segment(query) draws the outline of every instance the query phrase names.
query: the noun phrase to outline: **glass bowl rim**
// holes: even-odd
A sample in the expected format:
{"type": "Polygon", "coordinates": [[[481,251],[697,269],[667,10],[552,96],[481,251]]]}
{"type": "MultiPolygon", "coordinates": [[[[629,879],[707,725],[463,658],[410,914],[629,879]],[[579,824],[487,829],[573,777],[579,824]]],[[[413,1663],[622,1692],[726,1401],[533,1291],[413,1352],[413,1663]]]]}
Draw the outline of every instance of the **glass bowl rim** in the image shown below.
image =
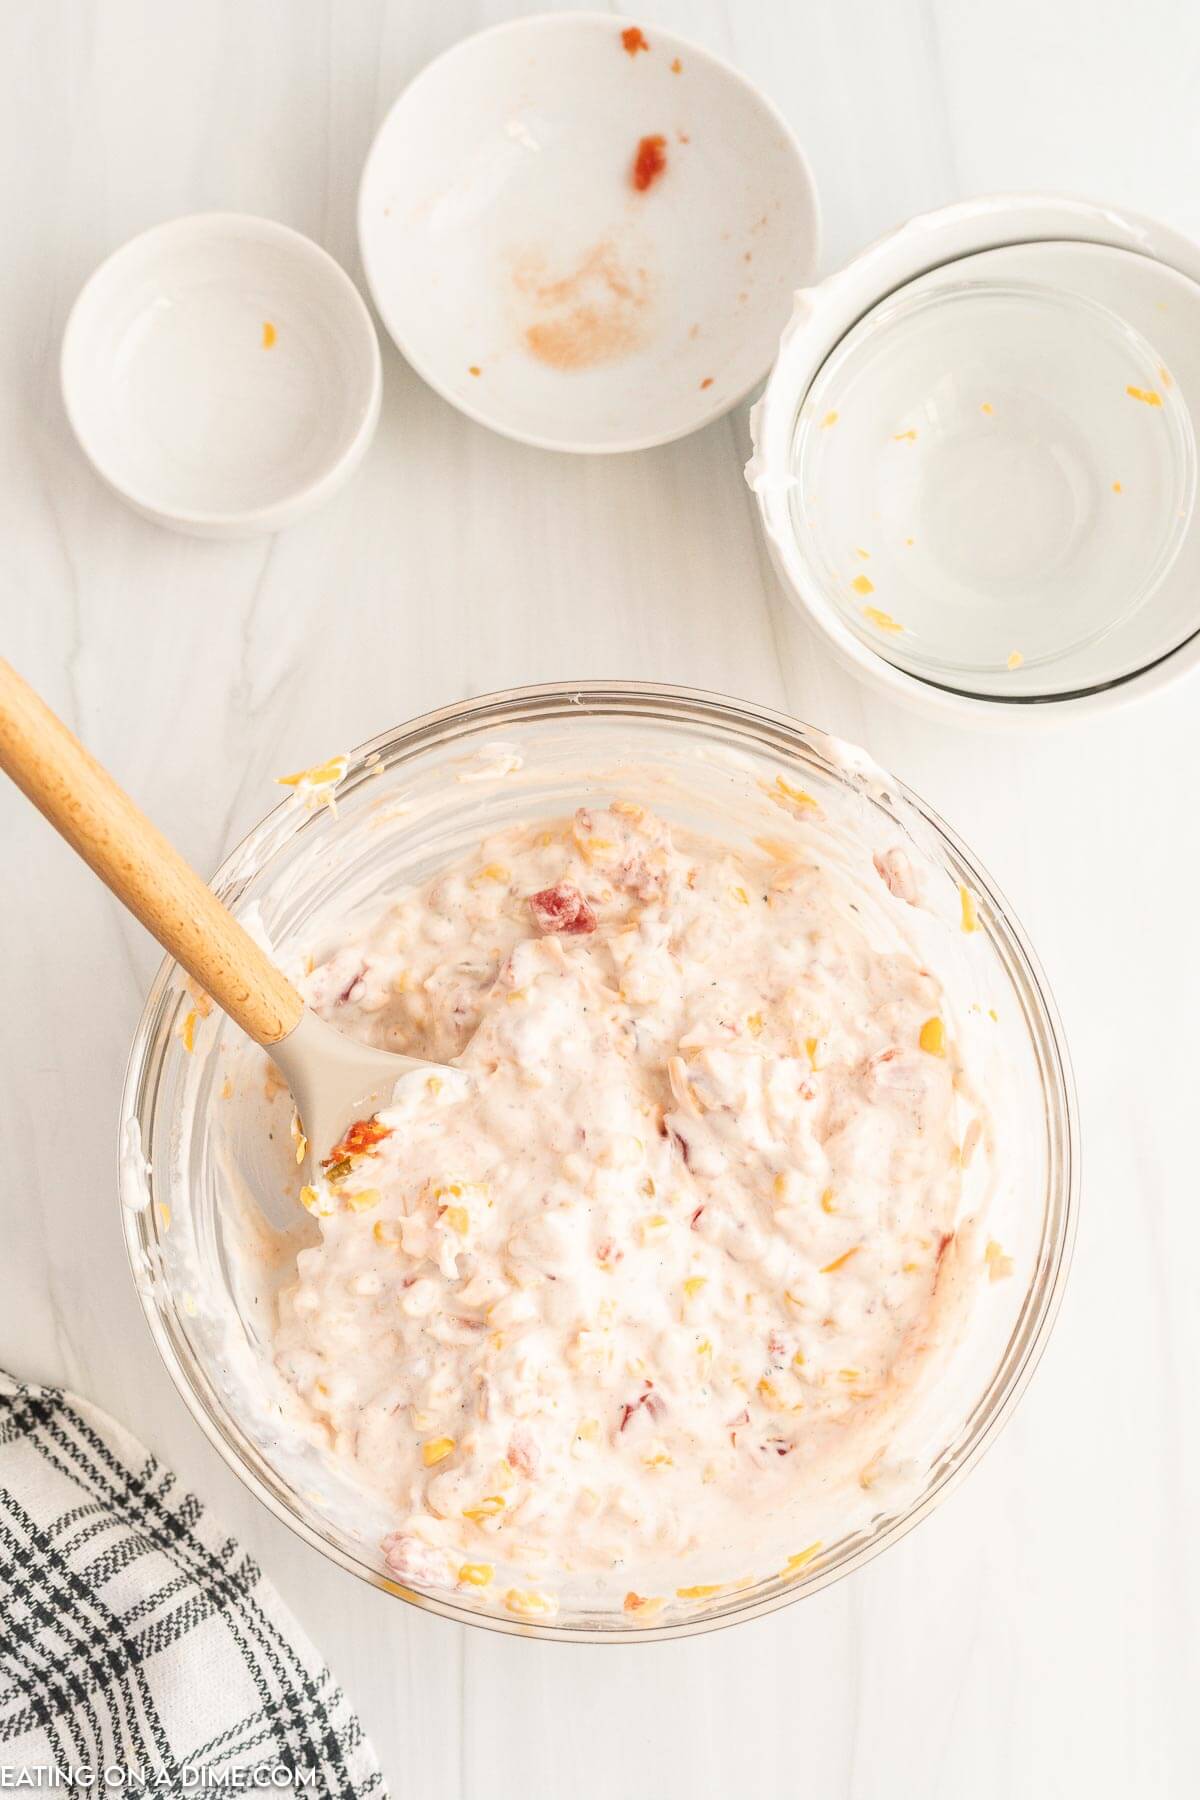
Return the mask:
{"type": "MultiPolygon", "coordinates": [[[[832,1563],[770,1594],[750,1599],[745,1589],[708,1614],[657,1625],[602,1628],[536,1623],[480,1612],[401,1585],[325,1536],[302,1515],[281,1481],[273,1488],[254,1465],[246,1437],[230,1420],[196,1355],[176,1327],[175,1296],[168,1310],[160,1301],[160,1285],[140,1278],[148,1216],[144,1177],[128,1154],[126,1133],[132,1121],[142,1128],[141,1142],[150,1147],[169,1034],[161,1030],[177,965],[166,957],[157,970],[137,1025],[123,1080],[119,1127],[118,1204],[133,1284],[160,1357],[194,1421],[228,1467],[271,1513],[317,1551],[360,1579],[429,1613],[510,1636],[576,1643],[631,1644],[689,1637],[774,1612],[854,1572],[903,1537],[963,1481],[1006,1425],[1040,1361],[1060,1306],[1072,1257],[1080,1198],[1079,1104],[1061,1021],[1040,963],[999,888],[951,828],[905,784],[887,773],[888,792],[931,829],[955,868],[985,900],[996,923],[992,945],[1007,952],[1005,972],[1022,976],[1028,1008],[1040,1031],[1041,1084],[1051,1138],[1048,1227],[1040,1253],[1049,1265],[1034,1276],[1000,1364],[960,1430],[967,1447],[888,1528],[832,1563]],[[1030,1314],[1030,1300],[1040,1287],[1039,1302],[1030,1314]]],[[[654,723],[683,726],[702,722],[768,731],[813,755],[826,735],[777,709],[710,690],[651,682],[593,681],[523,685],[451,703],[378,734],[350,752],[347,792],[372,773],[362,765],[391,751],[411,757],[449,733],[540,718],[565,718],[594,706],[604,716],[639,715],[654,723]]],[[[298,816],[288,796],[271,809],[225,857],[209,883],[226,900],[233,899],[249,859],[272,850],[281,827],[300,829],[317,815],[298,816]]],[[[855,785],[854,775],[837,772],[848,788],[855,785]]]]}

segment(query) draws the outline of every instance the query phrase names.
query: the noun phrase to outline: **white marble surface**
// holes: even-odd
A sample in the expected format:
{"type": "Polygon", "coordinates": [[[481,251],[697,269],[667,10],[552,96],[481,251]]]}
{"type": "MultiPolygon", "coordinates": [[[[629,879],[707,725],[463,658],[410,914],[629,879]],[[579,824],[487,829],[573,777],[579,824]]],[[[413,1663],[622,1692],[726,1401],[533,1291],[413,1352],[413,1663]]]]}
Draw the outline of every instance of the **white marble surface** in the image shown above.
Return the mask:
{"type": "MultiPolygon", "coordinates": [[[[1190,780],[1200,747],[1196,685],[1111,720],[1021,742],[936,728],[863,694],[808,641],[768,573],[740,470],[747,446],[743,415],[662,451],[612,461],[559,459],[502,441],[456,416],[386,348],[384,422],[364,472],[323,513],[275,540],[220,547],[169,536],[129,515],[90,475],[70,441],[56,389],[57,348],[69,301],[96,260],[139,228],[208,206],[263,211],[312,234],[357,273],[352,218],[356,176],[381,111],[422,61],[466,31],[523,10],[508,0],[145,0],[7,0],[0,12],[0,487],[4,648],[204,870],[273,802],[272,776],[430,706],[517,681],[609,675],[671,679],[751,696],[865,741],[970,837],[1033,934],[1063,1006],[1082,1092],[1087,1189],[1074,1273],[1055,1338],[1013,1425],[964,1488],[918,1531],[861,1574],[765,1621],[675,1646],[587,1649],[513,1642],[420,1616],[328,1566],[248,1496],[203,1440],[154,1355],[129,1282],[115,1216],[114,1124],[125,1055],[157,952],[11,790],[0,792],[6,975],[1,1013],[0,1365],[84,1390],[140,1432],[243,1536],[322,1647],[356,1700],[397,1793],[434,1800],[713,1794],[915,1800],[1181,1795],[1196,1792],[1199,1565],[1192,1519],[1199,1482],[1196,1133],[1200,838],[1190,780]]],[[[1124,201],[1200,233],[1200,12],[1186,0],[804,0],[648,0],[640,20],[674,27],[733,57],[785,109],[809,149],[825,202],[827,268],[910,212],[988,188],[1050,187],[1124,201]]]]}

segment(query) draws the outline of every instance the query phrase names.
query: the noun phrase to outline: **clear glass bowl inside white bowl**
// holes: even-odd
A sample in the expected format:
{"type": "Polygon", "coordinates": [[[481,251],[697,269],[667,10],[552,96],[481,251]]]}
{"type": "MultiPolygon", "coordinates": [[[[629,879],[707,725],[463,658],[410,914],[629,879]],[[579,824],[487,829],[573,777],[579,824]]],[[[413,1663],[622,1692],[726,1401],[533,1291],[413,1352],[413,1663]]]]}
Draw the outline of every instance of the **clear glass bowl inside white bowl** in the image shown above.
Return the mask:
{"type": "Polygon", "coordinates": [[[1150,601],[1180,554],[1193,505],[1196,457],[1191,418],[1161,356],[1124,317],[1080,292],[1030,281],[966,278],[975,258],[958,281],[919,282],[889,297],[853,328],[815,379],[796,422],[794,511],[798,544],[849,626],[894,663],[919,676],[997,694],[1052,692],[1068,659],[1092,648],[1150,601]]]}
{"type": "MultiPolygon", "coordinates": [[[[448,708],[378,738],[353,755],[333,809],[285,801],[231,855],[213,883],[226,903],[284,948],[323,923],[382,906],[398,886],[419,882],[499,828],[619,795],[648,801],[675,823],[737,845],[793,825],[777,804],[780,778],[817,798],[829,827],[820,850],[854,876],[879,852],[901,844],[924,875],[927,905],[905,928],[947,986],[975,1076],[987,1086],[1000,1152],[985,1224],[1015,1262],[1012,1279],[982,1285],[960,1340],[897,1421],[888,1459],[905,1476],[823,1531],[821,1552],[788,1578],[765,1542],[746,1543],[746,1566],[776,1571],[671,1603],[640,1627],[611,1592],[568,1585],[556,1616],[541,1623],[512,1616],[490,1592],[403,1589],[389,1578],[377,1544],[391,1522],[290,1425],[269,1345],[273,1295],[310,1220],[298,1211],[286,1096],[267,1101],[266,1063],[218,1013],[194,1020],[191,1052],[181,1034],[195,1000],[170,963],[158,975],[134,1043],[124,1095],[121,1162],[123,1214],[132,1268],[159,1351],[198,1422],[230,1465],[275,1513],[343,1567],[423,1608],[496,1629],[563,1640],[618,1641],[693,1633],[755,1615],[819,1588],[893,1542],[948,1492],[996,1433],[1035,1366],[1061,1296],[1077,1207],[1078,1156],[1075,1106],[1067,1059],[1046,984],[1006,907],[985,874],[937,817],[860,753],[774,712],[720,697],[635,683],[523,689],[448,708]],[[979,929],[962,932],[961,888],[975,896],[979,929]]],[[[866,928],[883,932],[888,895],[871,874],[879,905],[865,902],[866,928]]],[[[661,1586],[674,1596],[678,1570],[661,1570],[661,1586]]],[[[967,1180],[964,1207],[984,1204],[967,1180]]]]}

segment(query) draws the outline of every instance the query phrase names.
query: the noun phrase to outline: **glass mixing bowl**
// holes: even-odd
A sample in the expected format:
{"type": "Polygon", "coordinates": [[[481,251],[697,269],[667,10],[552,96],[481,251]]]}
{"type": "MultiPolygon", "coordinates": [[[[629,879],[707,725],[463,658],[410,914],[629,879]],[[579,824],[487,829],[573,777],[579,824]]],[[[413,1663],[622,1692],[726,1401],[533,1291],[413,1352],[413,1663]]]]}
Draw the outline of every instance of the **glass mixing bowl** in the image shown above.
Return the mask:
{"type": "MultiPolygon", "coordinates": [[[[377,738],[352,755],[333,807],[287,799],[229,856],[212,885],[231,910],[282,949],[362,909],[381,911],[396,887],[420,881],[503,826],[619,795],[648,801],[675,824],[741,844],[766,831],[802,830],[776,802],[797,784],[819,800],[829,825],[828,855],[868,871],[872,854],[901,844],[924,875],[926,909],[899,908],[873,878],[862,907],[867,930],[883,930],[888,907],[946,988],[974,1079],[986,1090],[999,1146],[983,1230],[1014,1260],[1011,1279],[982,1283],[954,1348],[896,1423],[888,1463],[903,1476],[861,1500],[867,1512],[826,1533],[820,1551],[790,1575],[775,1573],[671,1604],[643,1627],[622,1610],[621,1596],[576,1592],[544,1623],[511,1616],[484,1591],[421,1593],[390,1580],[377,1544],[390,1522],[380,1503],[364,1500],[287,1420],[286,1405],[270,1354],[271,1301],[312,1221],[296,1207],[297,1178],[286,1093],[269,1100],[268,1063],[218,1012],[205,1014],[173,963],[159,970],[133,1045],[123,1099],[121,1194],[129,1259],[153,1335],[177,1387],[218,1452],[275,1514],[341,1566],[431,1612],[522,1635],[607,1642],[684,1635],[751,1617],[821,1588],[895,1541],[951,1490],[998,1432],[1037,1363],[1061,1296],[1078,1205],[1077,1113],[1062,1034],[1043,978],[1005,903],[964,846],[923,804],[851,747],[751,703],[671,687],[616,683],[515,690],[446,708],[377,738]],[[974,896],[979,929],[962,930],[962,889],[974,896]]],[[[980,1157],[966,1176],[965,1209],[983,1205],[980,1157]]]]}

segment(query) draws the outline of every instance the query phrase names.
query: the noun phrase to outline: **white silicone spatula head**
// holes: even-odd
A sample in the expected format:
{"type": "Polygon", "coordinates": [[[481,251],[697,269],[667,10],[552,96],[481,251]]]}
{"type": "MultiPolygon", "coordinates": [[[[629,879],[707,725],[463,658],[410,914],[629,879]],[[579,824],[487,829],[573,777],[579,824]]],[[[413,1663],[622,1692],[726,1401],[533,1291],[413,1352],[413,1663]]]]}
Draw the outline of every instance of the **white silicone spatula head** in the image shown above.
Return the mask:
{"type": "Polygon", "coordinates": [[[221,1008],[270,1054],[289,1084],[314,1159],[321,1159],[338,1141],[349,1124],[386,1106],[398,1079],[411,1070],[436,1066],[378,1050],[346,1037],[309,1011],[293,986],[176,851],[12,667],[0,657],[0,766],[114,893],[221,1008]]]}
{"type": "Polygon", "coordinates": [[[287,1081],[314,1160],[324,1158],[353,1121],[374,1115],[389,1103],[399,1077],[411,1071],[436,1067],[420,1060],[381,1050],[348,1037],[304,1006],[297,1024],[280,1040],[264,1047],[287,1081]]]}

